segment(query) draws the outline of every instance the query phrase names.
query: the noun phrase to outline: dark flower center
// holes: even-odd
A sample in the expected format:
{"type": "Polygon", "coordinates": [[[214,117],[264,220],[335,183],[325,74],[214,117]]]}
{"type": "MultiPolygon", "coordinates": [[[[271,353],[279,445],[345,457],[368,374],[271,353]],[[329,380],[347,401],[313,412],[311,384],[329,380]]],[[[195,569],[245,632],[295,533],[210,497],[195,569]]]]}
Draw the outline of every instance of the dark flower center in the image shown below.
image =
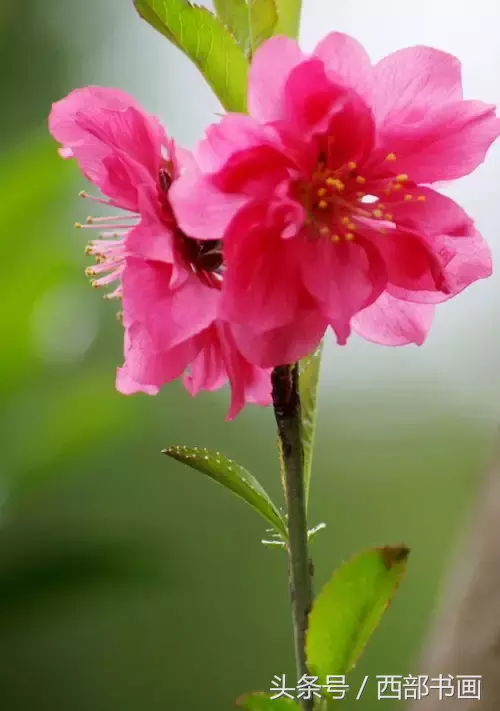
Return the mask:
{"type": "Polygon", "coordinates": [[[158,184],[159,201],[162,220],[166,226],[172,230],[175,242],[181,257],[193,272],[200,274],[207,273],[219,273],[223,265],[222,244],[221,240],[197,240],[187,236],[178,226],[170,202],[168,194],[173,181],[171,175],[172,166],[166,163],[160,170],[158,184]]]}

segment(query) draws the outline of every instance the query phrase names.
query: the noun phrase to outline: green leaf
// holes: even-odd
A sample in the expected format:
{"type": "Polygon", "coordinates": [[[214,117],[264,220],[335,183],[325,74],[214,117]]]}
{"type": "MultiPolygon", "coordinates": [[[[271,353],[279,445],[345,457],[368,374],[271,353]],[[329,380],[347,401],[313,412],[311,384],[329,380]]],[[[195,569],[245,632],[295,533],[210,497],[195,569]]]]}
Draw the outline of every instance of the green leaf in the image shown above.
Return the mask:
{"type": "Polygon", "coordinates": [[[274,35],[284,35],[294,39],[298,38],[300,27],[300,20],[302,0],[276,0],[276,2],[278,13],[278,22],[274,30],[274,35]]]}
{"type": "Polygon", "coordinates": [[[173,446],[162,451],[168,456],[206,475],[230,490],[245,501],[268,521],[284,538],[288,538],[287,526],[283,517],[267,493],[257,480],[243,467],[228,459],[223,454],[211,452],[205,449],[195,447],[189,448],[182,446],[173,446]]]}
{"type": "Polygon", "coordinates": [[[272,35],[278,19],[275,0],[214,0],[214,6],[218,16],[235,37],[247,57],[251,58],[258,46],[272,35]]]}
{"type": "Polygon", "coordinates": [[[269,694],[258,692],[241,697],[237,701],[237,705],[248,711],[300,711],[301,708],[297,702],[286,697],[281,697],[273,700],[269,694]]]}
{"type": "Polygon", "coordinates": [[[361,553],[340,567],[333,575],[314,602],[310,615],[306,646],[308,667],[311,673],[320,677],[320,683],[324,683],[326,675],[345,675],[350,671],[374,631],[378,625],[405,573],[409,551],[404,545],[370,550],[361,553]]]}
{"type": "Polygon", "coordinates": [[[317,397],[322,351],[323,343],[311,354],[299,362],[299,390],[301,402],[302,430],[302,435],[304,454],[304,483],[306,502],[308,501],[310,484],[315,431],[317,416],[317,397]]]}
{"type": "Polygon", "coordinates": [[[248,66],[248,61],[236,40],[216,17],[206,8],[190,4],[187,0],[134,0],[137,11],[146,21],[165,36],[188,56],[200,70],[227,111],[245,112],[248,66]]]}

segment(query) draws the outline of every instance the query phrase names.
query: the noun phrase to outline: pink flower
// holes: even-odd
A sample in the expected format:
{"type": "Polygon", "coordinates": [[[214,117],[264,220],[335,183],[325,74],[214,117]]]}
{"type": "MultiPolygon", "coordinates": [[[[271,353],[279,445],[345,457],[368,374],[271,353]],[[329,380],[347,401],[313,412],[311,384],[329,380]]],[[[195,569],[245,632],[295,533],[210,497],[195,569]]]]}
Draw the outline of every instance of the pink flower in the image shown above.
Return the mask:
{"type": "Polygon", "coordinates": [[[266,367],[288,362],[309,353],[330,324],[340,344],[345,344],[352,330],[377,343],[392,345],[423,342],[430,326],[434,304],[454,296],[474,281],[491,275],[490,252],[470,219],[456,203],[427,186],[434,182],[456,179],[476,169],[500,131],[494,107],[462,98],[460,64],[456,58],[431,48],[417,47],[401,50],[372,65],[364,49],[350,37],[333,32],[306,57],[295,42],[280,36],[269,40],[255,53],[249,79],[249,115],[229,114],[209,130],[195,152],[197,165],[184,173],[172,188],[172,203],[181,228],[199,240],[223,236],[226,271],[220,313],[230,321],[238,345],[249,360],[266,367]]]}
{"type": "Polygon", "coordinates": [[[220,271],[222,258],[219,240],[198,241],[187,236],[178,226],[170,205],[170,187],[191,158],[187,152],[174,146],[156,119],[146,114],[129,96],[118,90],[89,87],[74,92],[54,105],[49,120],[50,132],[62,145],[61,156],[76,158],[84,175],[106,195],[108,199],[94,198],[83,192],[84,197],[127,212],[111,217],[89,218],[83,228],[104,230],[100,239],[92,241],[87,250],[99,262],[87,272],[96,278],[93,285],[100,287],[116,282],[117,286],[108,298],[122,298],[125,333],[125,364],[117,373],[117,389],[126,394],[142,391],[154,395],[162,385],[183,375],[186,388],[193,395],[202,390],[216,390],[229,381],[231,385],[231,402],[228,417],[233,419],[246,402],[270,403],[269,372],[248,363],[238,350],[228,324],[219,317],[222,282],[220,271]]]}

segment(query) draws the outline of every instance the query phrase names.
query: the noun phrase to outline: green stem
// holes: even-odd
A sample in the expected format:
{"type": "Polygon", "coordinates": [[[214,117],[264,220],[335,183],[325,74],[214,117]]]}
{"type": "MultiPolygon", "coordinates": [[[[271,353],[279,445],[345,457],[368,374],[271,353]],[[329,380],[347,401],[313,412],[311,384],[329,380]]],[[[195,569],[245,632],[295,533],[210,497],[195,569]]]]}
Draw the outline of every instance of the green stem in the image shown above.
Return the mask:
{"type": "MultiPolygon", "coordinates": [[[[288,542],[289,566],[289,583],[291,600],[296,664],[298,679],[307,674],[306,655],[306,637],[308,617],[312,604],[311,565],[308,552],[307,523],[304,484],[304,455],[302,441],[300,400],[298,382],[298,363],[291,366],[279,366],[274,369],[271,377],[274,409],[281,446],[284,468],[284,484],[287,508],[289,537],[288,542]]],[[[301,704],[304,711],[313,711],[313,701],[301,698],[301,704]]]]}

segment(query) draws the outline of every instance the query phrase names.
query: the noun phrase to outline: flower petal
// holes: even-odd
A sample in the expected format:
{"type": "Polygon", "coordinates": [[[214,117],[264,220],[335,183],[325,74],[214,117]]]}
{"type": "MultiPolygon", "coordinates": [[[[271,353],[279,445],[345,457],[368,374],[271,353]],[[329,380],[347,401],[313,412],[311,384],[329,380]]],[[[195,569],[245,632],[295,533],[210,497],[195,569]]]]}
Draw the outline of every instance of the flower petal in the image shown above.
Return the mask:
{"type": "Polygon", "coordinates": [[[426,115],[434,113],[435,108],[451,102],[459,102],[462,98],[461,64],[457,57],[426,46],[417,46],[399,50],[387,56],[374,66],[372,81],[372,106],[379,125],[397,125],[420,122],[426,115]]]}
{"type": "Polygon", "coordinates": [[[386,234],[380,234],[371,239],[382,256],[386,266],[388,284],[412,291],[440,291],[446,294],[450,293],[442,267],[441,263],[423,238],[401,228],[393,230],[388,230],[386,234]]]}
{"type": "Polygon", "coordinates": [[[331,32],[315,48],[313,55],[323,61],[327,72],[335,73],[337,81],[341,81],[346,85],[353,88],[363,97],[368,96],[373,82],[373,69],[369,55],[359,42],[348,35],[338,32],[331,32]]]}
{"type": "Polygon", "coordinates": [[[192,338],[209,326],[216,318],[220,294],[218,289],[207,286],[194,274],[190,274],[178,288],[171,289],[172,266],[158,262],[146,261],[130,256],[126,261],[126,267],[123,274],[123,303],[125,328],[132,328],[136,323],[147,333],[155,351],[160,352],[174,347],[192,338]]]}
{"type": "Polygon", "coordinates": [[[229,226],[224,239],[224,256],[226,267],[220,310],[221,317],[235,325],[241,325],[257,333],[279,328],[294,320],[296,312],[307,304],[308,296],[300,281],[300,265],[294,240],[284,240],[281,236],[285,228],[284,215],[272,214],[267,205],[254,203],[239,212],[229,226]]]}
{"type": "Polygon", "coordinates": [[[286,117],[286,108],[284,98],[284,87],[293,68],[302,62],[305,58],[296,41],[285,37],[278,36],[268,40],[258,48],[253,58],[249,75],[249,91],[248,98],[249,114],[262,123],[276,121],[286,117]]]}
{"type": "Polygon", "coordinates": [[[368,241],[358,237],[355,242],[342,242],[336,245],[325,239],[304,243],[303,251],[302,273],[305,285],[313,297],[317,300],[319,308],[334,330],[339,344],[344,346],[350,333],[350,321],[354,314],[366,307],[378,298],[386,284],[386,272],[384,263],[378,252],[368,241]]]}
{"type": "Polygon", "coordinates": [[[49,119],[49,129],[54,137],[63,144],[64,155],[68,157],[70,152],[77,160],[84,175],[120,206],[132,210],[137,210],[137,193],[134,186],[150,182],[151,190],[155,190],[160,165],[162,148],[167,146],[166,136],[157,119],[145,113],[132,98],[119,91],[90,87],[73,92],[64,99],[54,104],[49,119]]]}
{"type": "Polygon", "coordinates": [[[171,205],[180,227],[188,236],[199,239],[221,239],[228,225],[241,206],[248,200],[247,196],[235,194],[226,195],[216,187],[211,176],[205,176],[197,170],[184,172],[172,185],[169,192],[171,205]]]}
{"type": "Polygon", "coordinates": [[[416,302],[435,303],[445,300],[458,293],[475,281],[490,276],[492,272],[491,254],[487,244],[475,227],[473,221],[461,207],[451,199],[429,188],[419,187],[412,191],[415,199],[408,201],[391,202],[392,198],[386,198],[396,224],[405,226],[418,233],[437,262],[446,282],[448,293],[422,290],[412,292],[391,283],[387,288],[393,295],[416,302]],[[418,197],[425,198],[423,202],[419,201],[418,197]]]}
{"type": "Polygon", "coordinates": [[[424,341],[432,322],[434,306],[430,304],[421,304],[411,303],[395,298],[385,291],[373,304],[356,314],[352,320],[352,327],[354,332],[366,339],[381,345],[398,346],[414,343],[420,346],[424,341]]]}
{"type": "Polygon", "coordinates": [[[470,173],[482,163],[491,144],[500,134],[500,120],[496,118],[494,106],[477,101],[463,101],[443,106],[427,113],[418,121],[387,124],[380,128],[377,141],[377,156],[372,157],[374,162],[382,160],[388,153],[396,154],[398,172],[405,173],[416,183],[429,183],[460,178],[470,173]]]}

